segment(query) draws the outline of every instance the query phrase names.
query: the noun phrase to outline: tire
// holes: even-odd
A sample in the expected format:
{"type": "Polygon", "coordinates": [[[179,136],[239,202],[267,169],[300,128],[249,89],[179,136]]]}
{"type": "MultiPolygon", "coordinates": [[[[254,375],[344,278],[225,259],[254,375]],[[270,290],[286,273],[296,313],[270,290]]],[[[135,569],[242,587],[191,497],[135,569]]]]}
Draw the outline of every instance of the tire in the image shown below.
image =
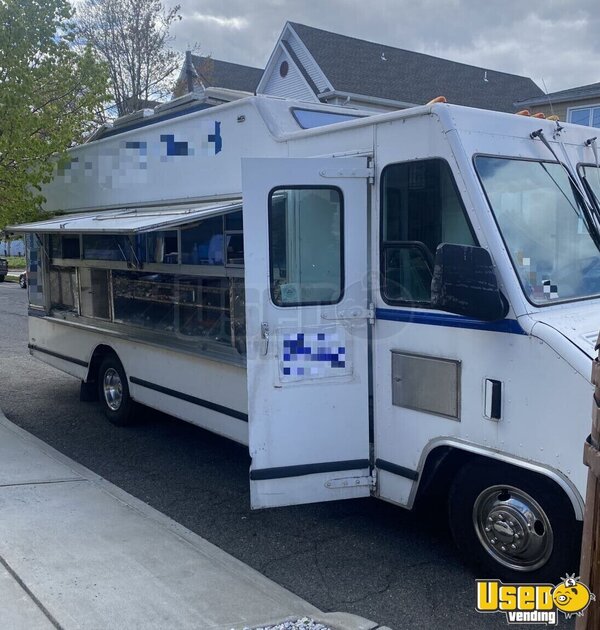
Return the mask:
{"type": "Polygon", "coordinates": [[[19,275],[19,286],[24,289],[27,288],[27,284],[26,277],[25,275],[21,275],[20,277],[19,275]]]}
{"type": "Polygon", "coordinates": [[[581,540],[581,523],[577,522],[569,499],[557,485],[543,476],[512,466],[485,460],[475,460],[465,465],[456,475],[449,494],[449,514],[450,526],[455,542],[467,561],[477,569],[478,577],[501,580],[505,582],[543,582],[556,583],[567,573],[577,572],[579,565],[579,552],[581,540]]]}
{"type": "Polygon", "coordinates": [[[5,278],[5,275],[0,275],[0,282],[4,282],[5,278]]]}
{"type": "Polygon", "coordinates": [[[126,426],[134,423],[134,411],[135,403],[130,397],[126,374],[120,361],[116,356],[108,355],[102,362],[98,374],[98,395],[106,417],[113,424],[119,426],[126,426]]]}

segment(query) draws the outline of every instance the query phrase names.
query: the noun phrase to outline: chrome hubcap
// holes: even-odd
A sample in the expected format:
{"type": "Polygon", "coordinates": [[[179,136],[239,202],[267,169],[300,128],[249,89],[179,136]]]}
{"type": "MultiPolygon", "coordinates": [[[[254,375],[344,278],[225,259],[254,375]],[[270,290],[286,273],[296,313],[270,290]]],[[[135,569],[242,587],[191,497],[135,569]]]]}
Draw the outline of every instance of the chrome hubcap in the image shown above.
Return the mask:
{"type": "Polygon", "coordinates": [[[123,398],[123,391],[121,379],[117,371],[113,368],[109,368],[104,374],[103,383],[103,388],[104,398],[108,407],[113,411],[117,411],[121,406],[123,398]]]}
{"type": "Polygon", "coordinates": [[[473,510],[473,522],[480,541],[488,553],[504,566],[519,571],[533,571],[545,564],[552,552],[553,546],[553,532],[549,521],[544,511],[536,501],[525,492],[511,486],[496,486],[485,489],[476,499],[473,510]]]}

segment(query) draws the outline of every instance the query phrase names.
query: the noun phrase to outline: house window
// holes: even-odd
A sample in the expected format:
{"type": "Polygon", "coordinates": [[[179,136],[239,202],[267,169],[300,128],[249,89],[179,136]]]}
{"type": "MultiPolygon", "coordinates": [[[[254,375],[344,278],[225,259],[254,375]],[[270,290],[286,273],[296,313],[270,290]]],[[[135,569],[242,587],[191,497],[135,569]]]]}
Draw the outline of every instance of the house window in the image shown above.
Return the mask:
{"type": "Polygon", "coordinates": [[[281,77],[284,78],[287,76],[289,69],[289,65],[287,61],[283,61],[280,65],[279,72],[281,77]]]}
{"type": "Polygon", "coordinates": [[[580,108],[575,108],[569,109],[568,116],[568,121],[572,123],[582,125],[594,127],[600,127],[600,105],[595,106],[580,108]]]}

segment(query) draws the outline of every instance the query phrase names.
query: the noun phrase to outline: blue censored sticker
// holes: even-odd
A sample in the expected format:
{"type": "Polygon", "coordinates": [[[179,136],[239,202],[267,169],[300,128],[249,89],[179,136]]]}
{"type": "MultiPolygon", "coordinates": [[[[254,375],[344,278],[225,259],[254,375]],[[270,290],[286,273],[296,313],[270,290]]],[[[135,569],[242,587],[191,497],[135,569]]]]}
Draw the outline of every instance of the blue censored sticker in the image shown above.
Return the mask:
{"type": "Polygon", "coordinates": [[[221,134],[221,121],[202,121],[200,125],[201,137],[201,142],[200,151],[201,155],[207,156],[216,155],[221,152],[223,145],[223,140],[221,134]]]}
{"type": "Polygon", "coordinates": [[[160,136],[160,141],[166,143],[167,152],[167,156],[188,156],[188,142],[182,141],[175,141],[175,138],[173,134],[165,134],[160,136]]]}
{"type": "Polygon", "coordinates": [[[220,132],[221,123],[219,121],[215,121],[215,126],[213,134],[209,134],[208,139],[209,143],[214,143],[215,150],[215,154],[219,153],[222,148],[222,140],[220,132]]]}
{"type": "Polygon", "coordinates": [[[135,149],[139,150],[141,155],[147,155],[147,143],[143,141],[129,141],[125,143],[125,149],[135,149]]]}
{"type": "Polygon", "coordinates": [[[311,332],[287,333],[283,334],[281,372],[283,377],[319,378],[331,376],[347,375],[347,351],[344,339],[344,331],[338,330],[330,332],[311,332]]]}

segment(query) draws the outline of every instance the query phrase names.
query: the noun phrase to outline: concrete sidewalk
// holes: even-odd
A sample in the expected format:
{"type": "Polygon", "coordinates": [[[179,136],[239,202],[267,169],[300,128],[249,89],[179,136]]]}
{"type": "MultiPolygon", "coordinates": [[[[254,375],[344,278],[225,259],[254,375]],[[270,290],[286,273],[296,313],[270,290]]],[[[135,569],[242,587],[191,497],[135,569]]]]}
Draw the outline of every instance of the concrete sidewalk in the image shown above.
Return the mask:
{"type": "Polygon", "coordinates": [[[85,629],[163,629],[226,630],[267,625],[307,616],[337,630],[370,630],[381,627],[362,618],[342,613],[324,613],[180,525],[58,452],[12,423],[0,411],[0,627],[15,630],[62,628],[66,630],[85,629]]]}

